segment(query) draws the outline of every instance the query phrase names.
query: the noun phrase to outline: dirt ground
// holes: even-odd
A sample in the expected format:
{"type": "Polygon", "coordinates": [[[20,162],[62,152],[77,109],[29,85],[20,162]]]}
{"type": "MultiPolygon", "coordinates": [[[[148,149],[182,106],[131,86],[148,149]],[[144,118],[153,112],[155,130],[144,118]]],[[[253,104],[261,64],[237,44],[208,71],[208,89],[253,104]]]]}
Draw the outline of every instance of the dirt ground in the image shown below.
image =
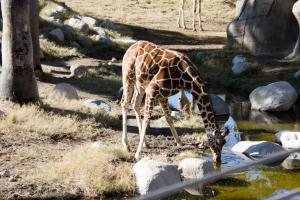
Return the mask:
{"type": "MultiPolygon", "coordinates": [[[[27,177],[38,174],[38,167],[62,159],[64,155],[76,146],[97,141],[107,144],[114,144],[121,145],[120,138],[122,129],[121,124],[120,106],[117,101],[118,91],[121,85],[120,75],[121,63],[120,59],[111,67],[117,70],[118,79],[108,82],[109,85],[101,86],[106,80],[99,79],[98,85],[94,85],[95,81],[88,79],[67,79],[66,76],[69,72],[66,67],[73,63],[83,64],[91,68],[106,64],[109,60],[88,57],[74,58],[68,60],[58,60],[52,59],[44,61],[44,67],[51,69],[52,73],[40,78],[38,83],[40,95],[45,99],[56,83],[66,82],[75,86],[82,101],[89,99],[102,99],[111,105],[113,111],[117,114],[116,121],[106,126],[97,126],[91,125],[92,129],[86,130],[81,127],[76,131],[63,130],[47,134],[40,134],[43,132],[32,128],[28,130],[17,126],[19,122],[15,123],[12,118],[12,126],[2,126],[0,132],[0,170],[7,169],[17,179],[10,181],[6,178],[0,178],[0,199],[77,199],[81,196],[67,189],[61,183],[53,184],[35,181],[30,182],[27,177]]],[[[204,32],[195,32],[191,30],[191,12],[186,12],[188,30],[179,29],[176,24],[179,0],[163,0],[159,1],[151,0],[87,0],[83,1],[73,0],[64,0],[65,4],[82,15],[87,15],[101,19],[109,19],[114,22],[122,24],[130,28],[133,32],[135,39],[145,39],[167,47],[187,52],[193,50],[219,50],[225,45],[225,32],[227,23],[234,17],[234,8],[221,0],[211,1],[204,0],[203,11],[203,20],[204,32]]],[[[152,126],[147,137],[151,148],[145,149],[143,154],[159,154],[163,155],[171,160],[182,151],[193,150],[200,142],[186,133],[203,132],[200,124],[195,128],[177,128],[186,146],[180,148],[176,147],[167,126],[152,126]]],[[[75,117],[80,127],[87,119],[94,118],[88,114],[66,108],[60,107],[59,103],[41,108],[57,117],[75,117]]],[[[138,142],[138,132],[133,114],[130,114],[129,142],[133,152],[138,142]]],[[[1,103],[0,108],[7,115],[8,106],[1,103]]],[[[161,112],[156,112],[157,119],[161,117],[161,112]]],[[[192,10],[190,0],[189,3],[187,10],[192,10]]],[[[5,119],[1,117],[2,122],[5,119]]]]}

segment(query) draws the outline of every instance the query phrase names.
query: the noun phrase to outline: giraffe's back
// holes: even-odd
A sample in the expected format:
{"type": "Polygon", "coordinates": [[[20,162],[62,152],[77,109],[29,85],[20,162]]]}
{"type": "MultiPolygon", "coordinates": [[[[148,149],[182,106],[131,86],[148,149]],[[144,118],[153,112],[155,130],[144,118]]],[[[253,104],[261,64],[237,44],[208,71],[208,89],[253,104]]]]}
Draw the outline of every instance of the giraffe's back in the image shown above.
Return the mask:
{"type": "Polygon", "coordinates": [[[138,85],[145,89],[149,87],[154,90],[159,91],[159,94],[165,97],[172,95],[179,91],[180,89],[185,88],[191,89],[192,85],[191,81],[194,79],[190,75],[194,77],[198,77],[197,71],[192,63],[187,56],[181,53],[172,50],[166,49],[150,42],[146,41],[138,41],[129,48],[126,53],[123,60],[123,79],[130,77],[130,79],[138,85]],[[183,79],[188,80],[188,82],[184,82],[183,79]],[[189,74],[186,72],[189,71],[189,74]],[[191,68],[188,70],[186,69],[191,68]]]}

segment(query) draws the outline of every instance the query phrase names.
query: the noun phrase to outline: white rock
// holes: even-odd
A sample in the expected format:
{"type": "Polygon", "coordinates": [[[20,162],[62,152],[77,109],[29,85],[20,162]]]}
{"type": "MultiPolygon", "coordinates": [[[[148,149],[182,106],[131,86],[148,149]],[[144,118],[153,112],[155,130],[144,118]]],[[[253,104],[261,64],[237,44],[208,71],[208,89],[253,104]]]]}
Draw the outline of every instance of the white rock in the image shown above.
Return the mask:
{"type": "Polygon", "coordinates": [[[70,69],[71,75],[70,73],[70,77],[80,77],[86,73],[87,72],[87,68],[85,66],[77,64],[72,64],[74,65],[71,65],[70,69]]]}
{"type": "Polygon", "coordinates": [[[105,101],[99,100],[95,100],[89,99],[84,102],[84,103],[86,107],[93,109],[98,109],[104,112],[108,112],[111,111],[111,106],[104,102],[105,101]]]}
{"type": "Polygon", "coordinates": [[[248,65],[249,65],[246,58],[245,57],[241,55],[236,55],[238,56],[235,56],[232,62],[232,70],[235,75],[238,75],[244,72],[248,69],[248,65]]]}
{"type": "Polygon", "coordinates": [[[180,175],[176,167],[176,166],[156,161],[149,158],[143,158],[143,159],[136,163],[133,167],[133,173],[134,173],[138,190],[141,195],[146,194],[152,191],[163,188],[163,187],[167,186],[181,182],[180,175]]]}
{"type": "MultiPolygon", "coordinates": [[[[181,172],[181,176],[186,180],[196,179],[201,178],[213,172],[214,172],[214,170],[213,163],[209,161],[197,158],[186,158],[181,161],[178,167],[179,171],[181,172]]],[[[185,188],[186,191],[193,195],[203,195],[203,183],[198,185],[185,188]]]]}
{"type": "Polygon", "coordinates": [[[91,40],[88,36],[82,35],[78,35],[76,39],[77,41],[80,45],[81,46],[88,48],[92,47],[93,45],[93,43],[92,38],[91,40]]]}
{"type": "Polygon", "coordinates": [[[263,111],[286,111],[290,109],[296,101],[297,99],[297,93],[295,89],[287,82],[285,81],[280,81],[282,82],[277,82],[270,84],[269,85],[256,88],[250,95],[250,100],[252,109],[263,111]]]}
{"type": "Polygon", "coordinates": [[[282,162],[282,166],[286,169],[300,169],[300,152],[295,152],[297,153],[293,153],[282,162]]]}
{"type": "Polygon", "coordinates": [[[59,28],[55,28],[57,29],[52,30],[49,34],[56,40],[60,42],[64,42],[64,35],[63,31],[59,28]]]}
{"type": "Polygon", "coordinates": [[[61,99],[79,99],[79,97],[75,88],[69,84],[67,83],[58,83],[50,94],[49,96],[52,98],[61,99]]]}
{"type": "Polygon", "coordinates": [[[237,143],[237,144],[233,146],[231,150],[236,153],[240,153],[243,154],[252,159],[257,159],[266,157],[274,153],[276,153],[282,151],[286,151],[284,148],[279,145],[275,143],[264,141],[241,141],[237,143]]]}
{"type": "Polygon", "coordinates": [[[57,19],[59,19],[67,13],[67,9],[65,8],[61,5],[51,2],[52,3],[48,3],[48,5],[44,8],[42,12],[47,16],[49,16],[53,17],[57,19]]]}
{"type": "Polygon", "coordinates": [[[70,20],[69,18],[68,25],[70,26],[76,30],[77,30],[85,34],[87,34],[89,31],[89,26],[81,20],[76,18],[71,18],[70,20]]]}
{"type": "Polygon", "coordinates": [[[286,148],[300,148],[300,132],[292,131],[283,130],[275,134],[276,141],[281,142],[283,147],[286,148]]]}
{"type": "Polygon", "coordinates": [[[300,70],[298,70],[294,75],[295,78],[300,78],[300,70]]]}
{"type": "Polygon", "coordinates": [[[97,25],[97,20],[91,17],[85,16],[80,16],[82,17],[78,17],[91,28],[92,28],[97,25]]]}
{"type": "Polygon", "coordinates": [[[6,178],[11,176],[9,175],[11,175],[9,170],[5,169],[5,170],[0,171],[0,178],[6,178]]]}

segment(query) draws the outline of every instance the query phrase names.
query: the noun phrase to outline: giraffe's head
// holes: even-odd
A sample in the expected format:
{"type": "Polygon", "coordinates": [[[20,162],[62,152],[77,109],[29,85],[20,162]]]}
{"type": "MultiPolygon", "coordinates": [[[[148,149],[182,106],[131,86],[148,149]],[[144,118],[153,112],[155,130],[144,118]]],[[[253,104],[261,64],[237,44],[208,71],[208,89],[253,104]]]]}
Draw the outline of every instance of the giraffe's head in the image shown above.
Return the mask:
{"type": "Polygon", "coordinates": [[[228,134],[229,132],[226,128],[222,133],[218,130],[216,130],[208,134],[208,146],[210,147],[213,157],[214,162],[220,162],[221,160],[221,155],[222,149],[225,143],[226,143],[225,138],[228,134]]]}

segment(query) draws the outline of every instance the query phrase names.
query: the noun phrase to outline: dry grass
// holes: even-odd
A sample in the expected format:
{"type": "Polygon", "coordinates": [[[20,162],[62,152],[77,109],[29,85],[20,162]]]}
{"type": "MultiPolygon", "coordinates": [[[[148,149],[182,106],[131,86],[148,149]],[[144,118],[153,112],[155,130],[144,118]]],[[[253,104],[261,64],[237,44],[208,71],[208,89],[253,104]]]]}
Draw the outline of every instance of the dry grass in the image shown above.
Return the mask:
{"type": "Polygon", "coordinates": [[[79,57],[84,56],[77,49],[73,47],[63,46],[50,41],[47,39],[41,39],[40,42],[41,48],[44,53],[48,56],[58,58],[62,58],[60,59],[74,57],[79,57]]]}
{"type": "Polygon", "coordinates": [[[7,132],[11,131],[12,129],[24,133],[23,138],[37,138],[44,136],[48,137],[60,135],[68,138],[79,139],[84,139],[92,137],[99,127],[105,127],[114,126],[118,120],[116,112],[104,113],[94,110],[90,110],[85,107],[82,101],[57,100],[45,98],[42,104],[36,105],[27,105],[21,106],[10,102],[0,103],[6,116],[0,119],[0,129],[7,132]]]}
{"type": "Polygon", "coordinates": [[[131,171],[131,163],[127,162],[131,159],[130,155],[117,147],[113,146],[105,146],[96,148],[91,146],[91,144],[81,146],[77,147],[72,151],[66,154],[61,161],[47,164],[39,169],[34,176],[28,178],[29,181],[35,181],[42,180],[43,182],[54,183],[52,184],[58,183],[62,184],[71,191],[81,191],[84,196],[94,197],[99,195],[118,194],[122,193],[133,194],[135,190],[135,187],[131,171]]]}

